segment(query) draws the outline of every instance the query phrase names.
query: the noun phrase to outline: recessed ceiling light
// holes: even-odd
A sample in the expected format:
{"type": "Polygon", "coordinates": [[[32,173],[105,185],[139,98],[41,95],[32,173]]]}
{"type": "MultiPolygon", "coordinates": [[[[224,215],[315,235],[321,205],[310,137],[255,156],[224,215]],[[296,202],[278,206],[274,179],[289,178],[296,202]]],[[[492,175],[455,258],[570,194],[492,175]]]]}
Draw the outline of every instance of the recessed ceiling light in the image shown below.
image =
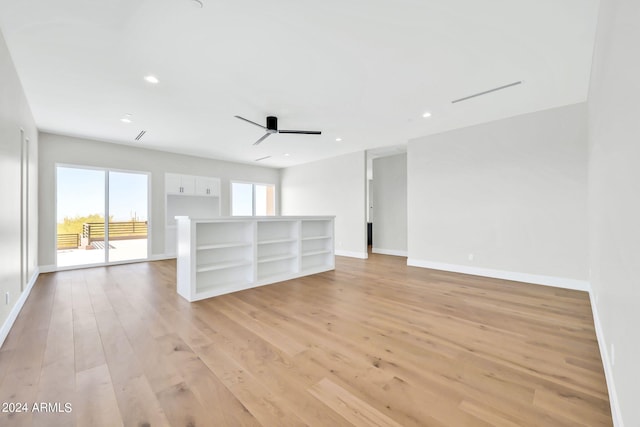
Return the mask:
{"type": "Polygon", "coordinates": [[[426,112],[424,113],[423,113],[422,117],[427,118],[431,117],[432,114],[430,112],[426,112]]]}
{"type": "Polygon", "coordinates": [[[152,84],[157,84],[159,83],[159,79],[156,77],[152,75],[148,75],[143,78],[148,82],[152,84]]]}
{"type": "Polygon", "coordinates": [[[284,155],[285,157],[289,157],[291,155],[289,153],[285,153],[284,155]]]}
{"type": "Polygon", "coordinates": [[[338,137],[339,138],[336,138],[337,143],[338,142],[342,141],[342,138],[338,137]]]}
{"type": "Polygon", "coordinates": [[[132,118],[132,115],[128,113],[124,115],[120,120],[125,123],[132,123],[131,116],[132,118]]]}

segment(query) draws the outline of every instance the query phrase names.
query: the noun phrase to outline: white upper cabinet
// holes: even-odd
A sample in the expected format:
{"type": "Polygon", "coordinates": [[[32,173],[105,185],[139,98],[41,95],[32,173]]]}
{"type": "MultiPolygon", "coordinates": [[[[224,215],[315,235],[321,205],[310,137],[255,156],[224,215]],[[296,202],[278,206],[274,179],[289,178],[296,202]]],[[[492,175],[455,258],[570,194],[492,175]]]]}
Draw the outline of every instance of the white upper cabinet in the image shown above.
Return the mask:
{"type": "Polygon", "coordinates": [[[165,188],[166,194],[181,195],[214,196],[219,198],[220,192],[220,178],[204,177],[167,173],[165,183],[165,188]]]}
{"type": "Polygon", "coordinates": [[[216,178],[200,177],[196,177],[195,182],[195,191],[196,195],[207,196],[219,196],[220,192],[220,180],[216,178]]]}
{"type": "Polygon", "coordinates": [[[166,173],[165,176],[165,192],[168,194],[180,194],[182,188],[181,179],[181,175],[166,173]]]}

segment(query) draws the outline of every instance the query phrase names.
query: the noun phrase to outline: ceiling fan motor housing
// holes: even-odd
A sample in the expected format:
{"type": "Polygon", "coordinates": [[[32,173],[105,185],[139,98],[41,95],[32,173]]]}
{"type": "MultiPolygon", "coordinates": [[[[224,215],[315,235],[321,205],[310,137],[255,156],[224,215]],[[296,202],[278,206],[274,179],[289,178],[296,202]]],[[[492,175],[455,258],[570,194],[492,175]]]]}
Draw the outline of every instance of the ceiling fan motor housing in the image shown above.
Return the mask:
{"type": "Polygon", "coordinates": [[[278,122],[277,117],[273,116],[267,116],[266,121],[266,126],[269,131],[277,131],[278,129],[278,122]]]}

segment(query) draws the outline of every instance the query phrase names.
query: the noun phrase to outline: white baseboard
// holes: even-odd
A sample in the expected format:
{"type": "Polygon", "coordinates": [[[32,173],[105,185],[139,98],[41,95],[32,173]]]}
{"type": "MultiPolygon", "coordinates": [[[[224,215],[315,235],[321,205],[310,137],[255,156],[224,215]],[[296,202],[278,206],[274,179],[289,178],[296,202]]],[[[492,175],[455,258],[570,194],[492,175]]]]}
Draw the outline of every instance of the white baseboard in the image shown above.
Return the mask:
{"type": "Polygon", "coordinates": [[[57,271],[57,269],[55,265],[43,265],[38,267],[40,273],[48,273],[57,271]]]}
{"type": "Polygon", "coordinates": [[[590,288],[589,282],[583,280],[531,274],[506,271],[452,264],[408,258],[407,265],[412,266],[439,270],[488,277],[535,284],[562,288],[589,292],[590,288]]]}
{"type": "Polygon", "coordinates": [[[373,253],[396,256],[407,257],[408,254],[407,251],[395,250],[391,249],[377,248],[373,247],[372,250],[373,253]]]}
{"type": "MultiPolygon", "coordinates": [[[[54,265],[47,265],[39,266],[40,273],[46,273],[79,269],[98,267],[104,266],[104,263],[98,263],[96,264],[91,264],[71,266],[58,267],[54,265]]],[[[148,259],[127,261],[122,261],[114,262],[107,265],[120,265],[143,262],[152,261],[156,261],[174,259],[176,258],[176,255],[166,254],[160,254],[156,255],[151,255],[148,259]]]]}
{"type": "Polygon", "coordinates": [[[343,251],[345,250],[335,250],[335,256],[353,257],[351,258],[367,259],[368,257],[368,253],[366,252],[345,251],[343,251]]]}
{"type": "Polygon", "coordinates": [[[1,348],[19,314],[25,303],[40,273],[39,267],[36,267],[34,273],[28,283],[26,287],[23,291],[13,307],[10,312],[9,315],[0,329],[0,346],[1,348]]]}
{"type": "Polygon", "coordinates": [[[614,427],[624,427],[618,399],[614,382],[613,372],[610,361],[610,357],[604,337],[604,332],[601,325],[593,292],[594,291],[589,292],[596,335],[602,360],[608,391],[613,422],[614,427]]]}
{"type": "Polygon", "coordinates": [[[153,255],[149,257],[148,261],[159,261],[163,260],[176,259],[178,255],[174,254],[161,254],[159,255],[153,255]]]}

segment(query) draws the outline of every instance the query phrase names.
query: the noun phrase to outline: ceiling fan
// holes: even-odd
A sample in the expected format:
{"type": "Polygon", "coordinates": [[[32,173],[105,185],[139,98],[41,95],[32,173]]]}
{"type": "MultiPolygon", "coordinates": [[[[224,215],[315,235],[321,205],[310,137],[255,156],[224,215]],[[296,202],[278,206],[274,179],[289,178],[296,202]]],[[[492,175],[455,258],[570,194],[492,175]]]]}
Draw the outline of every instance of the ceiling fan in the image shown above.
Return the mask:
{"type": "Polygon", "coordinates": [[[256,141],[253,145],[258,145],[269,136],[276,133],[291,134],[303,134],[320,135],[322,131],[315,131],[293,130],[278,130],[278,121],[277,117],[273,116],[268,116],[266,119],[266,126],[263,126],[257,123],[237,115],[235,117],[246,122],[250,123],[263,129],[267,132],[266,134],[256,141]]]}

